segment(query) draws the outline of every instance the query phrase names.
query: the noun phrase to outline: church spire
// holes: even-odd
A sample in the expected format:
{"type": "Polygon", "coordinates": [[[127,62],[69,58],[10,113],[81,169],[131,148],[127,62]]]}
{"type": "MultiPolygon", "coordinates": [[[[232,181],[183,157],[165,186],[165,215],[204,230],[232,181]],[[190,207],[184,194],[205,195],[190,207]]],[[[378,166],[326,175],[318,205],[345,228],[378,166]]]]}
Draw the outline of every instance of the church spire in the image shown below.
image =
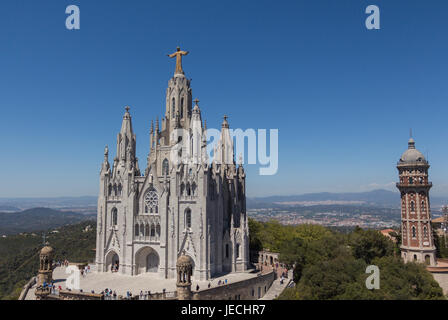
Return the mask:
{"type": "MultiPolygon", "coordinates": [[[[126,105],[121,128],[120,132],[117,137],[117,157],[119,161],[123,164],[128,161],[135,162],[135,152],[136,144],[135,142],[136,138],[134,133],[133,133],[131,116],[129,112],[130,107],[126,105]]],[[[134,165],[136,163],[131,163],[134,165]]]]}

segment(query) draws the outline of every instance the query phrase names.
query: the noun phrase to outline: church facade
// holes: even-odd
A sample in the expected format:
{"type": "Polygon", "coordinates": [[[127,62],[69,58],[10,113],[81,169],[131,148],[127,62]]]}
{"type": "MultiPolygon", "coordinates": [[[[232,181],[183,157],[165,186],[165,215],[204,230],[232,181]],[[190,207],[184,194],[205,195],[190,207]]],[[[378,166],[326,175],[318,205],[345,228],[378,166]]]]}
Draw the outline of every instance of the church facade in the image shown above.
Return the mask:
{"type": "Polygon", "coordinates": [[[176,261],[181,254],[190,257],[193,264],[193,279],[206,280],[220,274],[246,271],[249,264],[249,234],[246,210],[245,181],[245,172],[241,164],[237,165],[234,158],[233,141],[226,116],[222,124],[221,136],[214,150],[213,161],[209,160],[207,153],[206,125],[202,120],[197,100],[193,101],[190,80],[185,77],[182,67],[182,57],[189,53],[179,49],[169,57],[176,57],[175,75],[169,80],[166,95],[164,116],[160,124],[158,118],[150,129],[150,148],[145,171],[141,173],[136,155],[136,136],[133,131],[130,110],[127,106],[117,138],[117,150],[111,166],[109,162],[109,151],[106,146],[100,177],[100,188],[98,200],[97,219],[96,263],[98,272],[117,272],[128,275],[136,275],[149,272],[158,274],[163,278],[176,278],[176,261]]]}

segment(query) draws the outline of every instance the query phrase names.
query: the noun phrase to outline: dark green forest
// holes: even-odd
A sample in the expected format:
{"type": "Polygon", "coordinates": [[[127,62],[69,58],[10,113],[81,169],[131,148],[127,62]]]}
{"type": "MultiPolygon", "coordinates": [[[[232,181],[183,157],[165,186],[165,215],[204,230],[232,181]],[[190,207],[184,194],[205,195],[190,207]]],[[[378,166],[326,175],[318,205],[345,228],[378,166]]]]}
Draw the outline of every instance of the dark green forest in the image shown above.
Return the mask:
{"type": "Polygon", "coordinates": [[[297,285],[293,288],[287,288],[278,299],[320,300],[335,299],[404,299],[408,300],[419,299],[444,299],[443,291],[427,270],[424,265],[413,263],[404,264],[401,260],[398,245],[375,230],[364,230],[357,228],[348,233],[342,233],[317,225],[284,226],[274,221],[263,223],[251,219],[249,222],[251,247],[255,249],[266,248],[280,253],[279,260],[290,267],[294,266],[294,281],[297,285]],[[368,290],[365,285],[365,281],[370,274],[365,273],[367,265],[377,265],[380,270],[380,290],[368,290]]]}
{"type": "MultiPolygon", "coordinates": [[[[43,242],[42,233],[26,233],[0,238],[0,300],[11,299],[17,299],[23,287],[29,280],[33,276],[37,275],[39,260],[39,252],[42,247],[43,242]]],[[[59,228],[57,233],[53,233],[47,234],[46,239],[55,251],[55,260],[59,260],[68,259],[69,261],[82,262],[93,261],[95,256],[96,227],[96,223],[91,221],[87,221],[79,224],[66,226],[59,228]],[[86,231],[86,226],[91,226],[90,230],[86,231]]]]}

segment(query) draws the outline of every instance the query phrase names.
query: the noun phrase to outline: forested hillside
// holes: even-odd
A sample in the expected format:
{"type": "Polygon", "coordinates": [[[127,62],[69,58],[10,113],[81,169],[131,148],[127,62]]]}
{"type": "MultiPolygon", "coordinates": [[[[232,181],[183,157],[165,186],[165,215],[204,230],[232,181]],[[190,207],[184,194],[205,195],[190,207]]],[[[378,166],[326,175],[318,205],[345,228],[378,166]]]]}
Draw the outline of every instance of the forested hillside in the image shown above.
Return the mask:
{"type": "MultiPolygon", "coordinates": [[[[5,238],[0,238],[0,299],[17,299],[24,284],[33,276],[37,274],[39,261],[38,257],[43,241],[41,234],[36,232],[18,235],[9,236],[5,238]]],[[[55,251],[55,260],[61,260],[65,259],[78,262],[93,261],[95,254],[96,224],[91,221],[87,221],[74,225],[66,226],[59,228],[57,233],[51,233],[47,235],[46,239],[55,251]]]]}

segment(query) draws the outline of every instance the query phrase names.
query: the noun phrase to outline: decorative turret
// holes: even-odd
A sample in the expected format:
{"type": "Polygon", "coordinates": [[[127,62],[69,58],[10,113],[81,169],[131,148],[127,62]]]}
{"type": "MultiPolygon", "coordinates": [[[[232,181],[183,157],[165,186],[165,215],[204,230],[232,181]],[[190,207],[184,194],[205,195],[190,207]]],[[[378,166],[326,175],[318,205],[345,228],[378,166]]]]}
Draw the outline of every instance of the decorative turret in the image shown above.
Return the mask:
{"type": "Polygon", "coordinates": [[[54,252],[53,248],[49,246],[46,246],[41,249],[39,256],[40,262],[39,270],[38,272],[37,287],[38,287],[42,286],[45,282],[45,284],[50,284],[52,280],[53,268],[53,252],[54,252]]]}
{"type": "Polygon", "coordinates": [[[178,259],[176,264],[177,276],[177,280],[176,284],[177,288],[177,296],[178,300],[191,300],[191,280],[193,268],[193,262],[191,258],[183,253],[178,259]]]}
{"type": "Polygon", "coordinates": [[[120,132],[117,136],[117,150],[118,166],[121,167],[121,170],[114,165],[114,175],[118,174],[117,169],[123,172],[125,168],[132,169],[138,168],[136,157],[136,137],[132,129],[132,122],[131,117],[129,112],[130,108],[128,105],[125,109],[126,110],[124,115],[120,132]]]}
{"type": "Polygon", "coordinates": [[[227,120],[229,117],[225,116],[222,124],[221,135],[220,139],[217,144],[214,154],[214,159],[213,161],[217,164],[221,164],[226,166],[235,164],[233,144],[233,140],[231,136],[230,137],[229,124],[227,120]]]}

